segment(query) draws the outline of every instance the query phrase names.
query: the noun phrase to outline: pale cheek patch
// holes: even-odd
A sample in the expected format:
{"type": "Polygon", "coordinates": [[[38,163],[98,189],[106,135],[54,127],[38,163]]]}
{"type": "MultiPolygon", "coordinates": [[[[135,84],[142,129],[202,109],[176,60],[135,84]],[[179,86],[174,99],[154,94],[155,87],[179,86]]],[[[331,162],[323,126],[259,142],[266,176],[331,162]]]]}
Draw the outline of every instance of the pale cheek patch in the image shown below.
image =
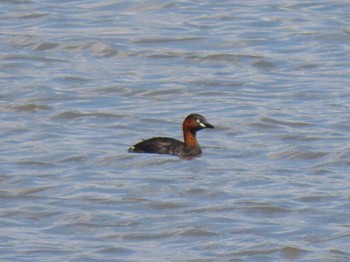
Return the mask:
{"type": "Polygon", "coordinates": [[[206,127],[204,123],[203,125],[202,121],[201,123],[199,119],[196,120],[196,121],[198,125],[199,125],[204,128],[206,127]]]}

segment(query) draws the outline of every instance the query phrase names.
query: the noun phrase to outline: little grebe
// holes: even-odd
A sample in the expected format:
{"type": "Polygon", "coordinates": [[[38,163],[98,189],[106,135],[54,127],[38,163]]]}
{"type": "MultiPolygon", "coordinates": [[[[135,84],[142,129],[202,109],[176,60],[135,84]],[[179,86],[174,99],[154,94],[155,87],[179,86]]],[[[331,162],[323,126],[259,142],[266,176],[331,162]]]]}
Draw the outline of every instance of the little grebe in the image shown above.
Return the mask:
{"type": "Polygon", "coordinates": [[[187,116],[182,125],[183,129],[184,142],[172,138],[164,137],[155,137],[141,142],[135,145],[128,149],[129,152],[140,153],[145,153],[168,154],[175,155],[183,157],[189,156],[193,156],[201,154],[201,148],[198,143],[196,137],[196,132],[202,129],[207,128],[215,128],[202,115],[198,114],[191,114],[187,116]]]}

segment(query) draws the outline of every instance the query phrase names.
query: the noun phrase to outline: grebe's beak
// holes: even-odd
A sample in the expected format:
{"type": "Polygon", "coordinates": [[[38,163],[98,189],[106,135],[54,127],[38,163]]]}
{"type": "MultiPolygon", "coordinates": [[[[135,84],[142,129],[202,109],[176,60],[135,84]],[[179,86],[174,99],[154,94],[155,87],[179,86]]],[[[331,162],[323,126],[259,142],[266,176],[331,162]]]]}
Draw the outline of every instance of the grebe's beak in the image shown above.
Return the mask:
{"type": "Polygon", "coordinates": [[[208,122],[206,122],[205,124],[204,122],[205,128],[216,128],[208,122]]]}
{"type": "Polygon", "coordinates": [[[214,128],[214,126],[209,123],[210,122],[204,121],[200,121],[199,124],[202,128],[214,128]]]}
{"type": "MultiPolygon", "coordinates": [[[[207,128],[214,128],[214,126],[209,123],[205,118],[201,116],[201,117],[196,119],[197,128],[198,126],[200,129],[207,128]]],[[[192,116],[191,114],[190,116],[192,116]]]]}

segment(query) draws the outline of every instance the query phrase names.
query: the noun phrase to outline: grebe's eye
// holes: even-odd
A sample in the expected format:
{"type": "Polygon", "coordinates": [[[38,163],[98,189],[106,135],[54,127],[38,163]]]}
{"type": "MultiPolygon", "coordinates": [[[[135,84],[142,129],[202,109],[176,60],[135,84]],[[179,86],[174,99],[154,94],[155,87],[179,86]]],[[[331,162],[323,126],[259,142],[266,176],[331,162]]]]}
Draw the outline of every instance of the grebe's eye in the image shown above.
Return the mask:
{"type": "Polygon", "coordinates": [[[205,124],[203,124],[198,118],[196,121],[198,125],[204,128],[206,127],[205,124]]]}

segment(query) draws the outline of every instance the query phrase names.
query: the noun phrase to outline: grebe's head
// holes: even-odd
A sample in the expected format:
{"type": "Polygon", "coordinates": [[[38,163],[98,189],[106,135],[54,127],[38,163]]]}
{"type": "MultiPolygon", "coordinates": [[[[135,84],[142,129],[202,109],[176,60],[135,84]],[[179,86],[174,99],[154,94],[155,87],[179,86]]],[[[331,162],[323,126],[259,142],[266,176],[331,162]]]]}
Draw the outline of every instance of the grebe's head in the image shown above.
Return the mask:
{"type": "Polygon", "coordinates": [[[214,126],[209,123],[204,116],[203,116],[199,114],[191,114],[187,116],[183,123],[183,128],[197,131],[206,128],[214,128],[214,126]]]}

